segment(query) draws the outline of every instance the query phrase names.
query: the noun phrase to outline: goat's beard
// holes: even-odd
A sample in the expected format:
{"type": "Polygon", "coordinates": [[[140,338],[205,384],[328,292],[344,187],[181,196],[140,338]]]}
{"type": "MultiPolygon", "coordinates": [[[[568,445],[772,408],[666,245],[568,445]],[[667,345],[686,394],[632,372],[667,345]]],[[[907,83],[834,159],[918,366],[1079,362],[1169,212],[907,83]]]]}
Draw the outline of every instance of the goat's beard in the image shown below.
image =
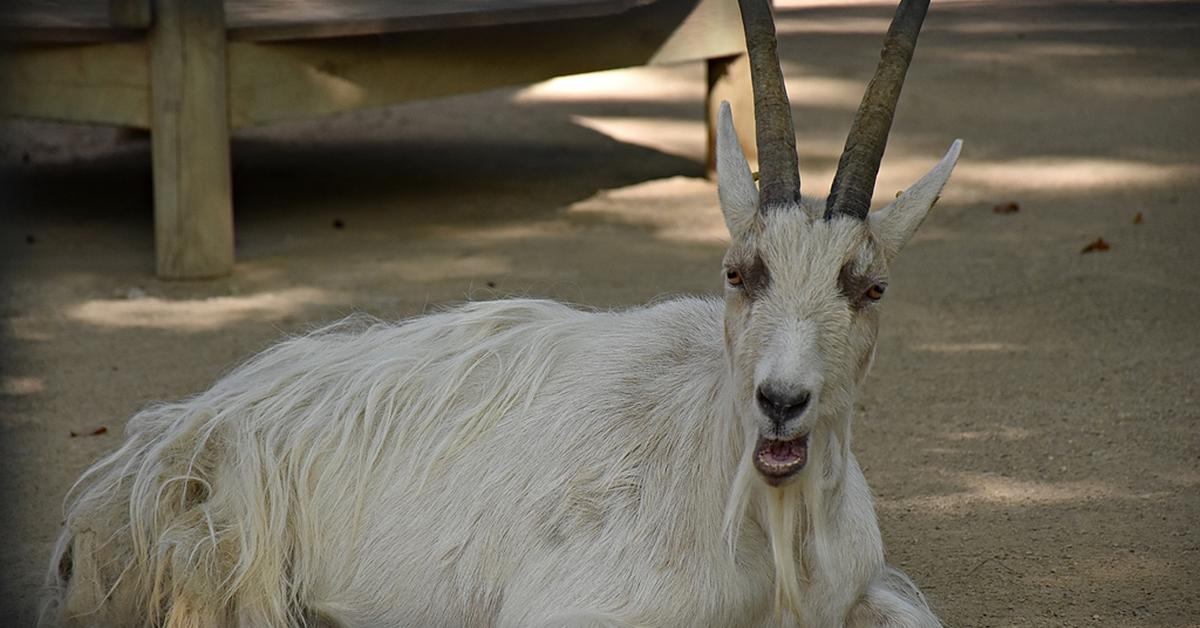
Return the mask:
{"type": "Polygon", "coordinates": [[[825,531],[820,518],[814,515],[822,511],[823,499],[820,483],[821,472],[829,462],[824,450],[828,443],[815,433],[810,436],[810,460],[792,481],[780,486],[770,486],[758,473],[753,462],[757,437],[755,430],[749,432],[731,490],[725,514],[725,532],[731,551],[736,551],[737,538],[742,520],[746,517],[752,493],[760,492],[762,499],[758,501],[759,515],[769,541],[775,572],[775,613],[778,618],[788,612],[801,622],[802,583],[808,583],[810,574],[819,571],[814,563],[820,561],[824,546],[822,542],[825,531]]]}

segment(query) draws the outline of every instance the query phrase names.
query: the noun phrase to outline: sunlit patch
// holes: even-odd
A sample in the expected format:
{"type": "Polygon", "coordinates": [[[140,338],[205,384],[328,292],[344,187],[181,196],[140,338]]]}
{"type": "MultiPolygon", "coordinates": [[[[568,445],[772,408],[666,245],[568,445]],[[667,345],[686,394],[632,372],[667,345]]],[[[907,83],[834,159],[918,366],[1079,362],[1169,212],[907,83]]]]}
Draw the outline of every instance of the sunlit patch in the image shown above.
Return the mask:
{"type": "MultiPolygon", "coordinates": [[[[460,224],[436,225],[430,228],[430,233],[439,238],[446,238],[476,243],[485,242],[508,242],[555,238],[567,235],[570,230],[566,224],[560,221],[527,219],[518,223],[506,224],[466,225],[460,224]]],[[[443,268],[439,260],[438,265],[440,275],[443,268]]],[[[493,260],[493,271],[498,261],[493,260]]]]}
{"type": "MultiPolygon", "coordinates": [[[[247,87],[257,87],[263,75],[272,74],[301,74],[292,78],[303,79],[307,91],[317,95],[313,100],[321,102],[326,113],[363,106],[371,102],[371,93],[352,77],[339,76],[333,69],[319,64],[302,64],[297,68],[294,60],[286,53],[273,48],[244,42],[232,42],[227,53],[233,59],[245,56],[254,56],[256,63],[230,63],[229,79],[232,93],[255,92],[247,87]],[[247,71],[251,66],[255,70],[247,71]]],[[[231,100],[230,119],[233,126],[240,127],[263,122],[262,116],[266,107],[253,105],[253,101],[235,98],[231,100]]]]}
{"type": "Polygon", "coordinates": [[[704,161],[707,149],[706,144],[706,131],[703,119],[679,119],[632,117],[571,116],[575,123],[605,135],[619,142],[647,147],[660,152],[679,156],[699,162],[704,161]]]}
{"type": "Polygon", "coordinates": [[[729,235],[717,204],[714,184],[699,178],[674,177],[666,179],[656,180],[609,191],[603,191],[589,198],[571,205],[567,215],[583,217],[591,215],[651,230],[658,239],[685,242],[694,242],[723,245],[728,242],[729,235]]]}
{"type": "Polygon", "coordinates": [[[992,474],[962,473],[952,478],[966,487],[963,491],[942,495],[928,495],[897,499],[879,499],[878,506],[885,511],[904,511],[913,509],[954,514],[961,514],[973,507],[983,504],[1010,506],[1040,506],[1073,503],[1081,503],[1114,498],[1135,498],[1139,496],[1104,482],[1090,481],[1041,482],[1015,479],[992,474]]]}
{"type": "MultiPolygon", "coordinates": [[[[1010,35],[1017,32],[1029,35],[1040,33],[1049,33],[1060,37],[1067,33],[1102,33],[1108,36],[1117,31],[1143,29],[1144,25],[1134,20],[1119,20],[1115,19],[1095,20],[1076,19],[1068,20],[1046,20],[1040,21],[1023,19],[1019,21],[996,19],[986,20],[963,20],[953,24],[938,25],[937,31],[976,35],[1010,35]]],[[[1187,21],[1182,21],[1176,28],[1187,28],[1187,21]]],[[[968,3],[972,0],[961,0],[968,3]]]]}
{"type": "Polygon", "coordinates": [[[985,342],[968,342],[964,343],[923,343],[910,346],[911,350],[936,353],[966,353],[989,352],[1020,352],[1026,349],[1021,345],[1009,343],[985,342]]]}
{"type": "Polygon", "coordinates": [[[467,279],[477,277],[513,273],[514,267],[506,257],[494,255],[463,255],[458,257],[435,256],[414,256],[404,259],[378,262],[374,268],[382,276],[400,276],[418,279],[425,278],[429,281],[443,282],[452,279],[467,279]],[[436,276],[429,274],[429,268],[437,268],[436,276]]]}
{"type": "Polygon", "coordinates": [[[349,107],[363,104],[367,99],[368,94],[365,88],[352,80],[337,75],[321,67],[305,66],[303,70],[310,83],[311,88],[318,90],[328,99],[339,107],[349,107]]]}
{"type": "MultiPolygon", "coordinates": [[[[929,52],[930,56],[939,61],[972,64],[984,63],[1027,68],[1032,59],[1050,59],[1054,57],[1069,59],[1086,59],[1101,62],[1110,58],[1138,53],[1136,48],[1119,46],[1058,43],[1048,43],[1034,44],[1027,43],[1016,49],[983,48],[976,50],[936,50],[929,52]]],[[[1123,78],[1118,81],[1125,89],[1124,93],[1129,94],[1130,86],[1147,79],[1147,76],[1135,79],[1123,78]]],[[[1072,81],[1068,78],[1063,81],[1084,86],[1091,86],[1097,79],[1090,76],[1087,80],[1072,81]]]]}
{"type": "Polygon", "coordinates": [[[555,78],[520,90],[514,97],[515,102],[555,102],[628,100],[699,102],[704,98],[704,77],[697,63],[696,71],[691,72],[675,67],[653,67],[596,72],[555,78]]]}
{"type": "Polygon", "coordinates": [[[245,296],[227,296],[198,299],[173,300],[151,297],[131,300],[121,299],[97,299],[86,301],[68,311],[68,316],[74,320],[102,327],[123,328],[147,328],[192,331],[209,330],[250,318],[277,318],[296,313],[307,307],[336,302],[335,296],[323,290],[312,288],[294,288],[245,296]]]}
{"type": "MultiPolygon", "coordinates": [[[[795,86],[789,91],[795,91],[795,95],[789,94],[789,101],[794,106],[833,107],[857,108],[862,97],[863,86],[862,81],[819,76],[802,76],[797,70],[787,74],[789,83],[795,86]]],[[[843,147],[840,141],[829,144],[825,154],[835,156],[840,153],[843,147]]],[[[806,137],[801,144],[807,150],[814,149],[814,139],[806,137]]],[[[784,69],[789,70],[786,63],[784,69]]]]}
{"type": "Polygon", "coordinates": [[[1126,160],[1090,158],[1059,158],[1043,157],[1020,159],[1002,162],[965,159],[957,165],[954,176],[956,184],[967,183],[1010,192],[1020,190],[1055,191],[1093,191],[1099,189],[1113,189],[1140,185],[1144,186],[1194,180],[1200,176],[1200,167],[1191,165],[1168,165],[1126,160]]]}
{"type": "Polygon", "coordinates": [[[983,431],[977,430],[952,433],[944,435],[947,439],[957,441],[991,440],[995,439],[1007,441],[1016,441],[1028,439],[1034,436],[1034,431],[1024,428],[1009,426],[1001,426],[994,430],[989,430],[983,431]]]}
{"type": "MultiPolygon", "coordinates": [[[[776,31],[781,36],[805,34],[871,34],[886,33],[890,25],[890,17],[868,18],[858,18],[840,17],[824,19],[809,13],[799,17],[776,18],[776,31]]],[[[861,84],[859,90],[861,96],[861,84]]]]}
{"type": "Polygon", "coordinates": [[[7,321],[9,326],[8,337],[14,340],[36,342],[45,342],[54,339],[51,334],[33,328],[34,325],[42,321],[29,316],[13,317],[7,321]]]}
{"type": "Polygon", "coordinates": [[[33,377],[15,377],[8,376],[0,378],[0,394],[11,395],[28,395],[42,392],[45,389],[44,382],[41,378],[33,377]]]}
{"type": "Polygon", "coordinates": [[[1128,97],[1132,95],[1139,99],[1154,98],[1182,98],[1200,96],[1200,79],[1177,76],[1170,77],[1139,77],[1134,79],[1124,78],[1104,78],[1092,77],[1071,81],[1072,85],[1080,89],[1087,89],[1106,96],[1115,97],[1128,97]]]}
{"type": "Polygon", "coordinates": [[[1089,552],[1077,557],[1070,549],[1062,551],[1063,557],[1071,562],[1053,571],[1046,569],[1031,570],[1030,578],[1032,582],[1062,590],[1067,588],[1066,582],[1075,581],[1076,586],[1093,587],[1100,583],[1114,583],[1124,588],[1131,582],[1143,582],[1147,577],[1167,577],[1186,578],[1177,561],[1149,555],[1145,552],[1135,552],[1114,543],[1107,553],[1102,551],[1093,555],[1089,552]]]}

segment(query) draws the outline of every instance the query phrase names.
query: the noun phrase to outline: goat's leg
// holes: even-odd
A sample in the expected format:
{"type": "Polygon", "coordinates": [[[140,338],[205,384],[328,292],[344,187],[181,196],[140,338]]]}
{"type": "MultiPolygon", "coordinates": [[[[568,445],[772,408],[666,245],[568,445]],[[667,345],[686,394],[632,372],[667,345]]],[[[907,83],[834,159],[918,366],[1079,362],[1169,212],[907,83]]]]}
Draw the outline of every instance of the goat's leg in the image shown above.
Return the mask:
{"type": "Polygon", "coordinates": [[[198,603],[189,597],[184,596],[174,600],[170,609],[166,616],[163,624],[164,628],[217,628],[230,625],[225,614],[221,609],[215,608],[209,604],[198,603]]]}
{"type": "Polygon", "coordinates": [[[891,567],[887,567],[873,578],[864,594],[847,616],[846,628],[941,628],[942,624],[933,613],[924,597],[916,586],[903,572],[891,567]]]}
{"type": "Polygon", "coordinates": [[[129,549],[111,532],[112,528],[100,522],[99,531],[87,525],[79,525],[63,530],[53,558],[53,565],[46,583],[46,596],[43,600],[38,625],[56,628],[142,626],[146,615],[139,605],[138,592],[131,582],[135,579],[123,572],[129,549]]]}

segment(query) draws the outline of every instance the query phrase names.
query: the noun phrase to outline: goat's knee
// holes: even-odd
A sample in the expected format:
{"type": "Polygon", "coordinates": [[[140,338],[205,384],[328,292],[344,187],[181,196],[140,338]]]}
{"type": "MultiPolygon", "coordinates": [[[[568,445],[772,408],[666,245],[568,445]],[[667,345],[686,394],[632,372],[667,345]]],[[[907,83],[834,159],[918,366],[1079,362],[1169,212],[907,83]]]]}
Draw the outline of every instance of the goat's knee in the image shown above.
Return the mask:
{"type": "Polygon", "coordinates": [[[942,625],[929,607],[924,597],[914,583],[904,574],[898,570],[889,567],[873,579],[862,597],[848,615],[846,623],[846,628],[941,628],[942,625]]]}
{"type": "Polygon", "coordinates": [[[133,626],[141,624],[139,616],[130,613],[127,587],[121,587],[120,572],[115,572],[110,563],[112,558],[111,546],[92,529],[65,531],[55,555],[39,620],[39,626],[71,627],[110,626],[133,626]]]}

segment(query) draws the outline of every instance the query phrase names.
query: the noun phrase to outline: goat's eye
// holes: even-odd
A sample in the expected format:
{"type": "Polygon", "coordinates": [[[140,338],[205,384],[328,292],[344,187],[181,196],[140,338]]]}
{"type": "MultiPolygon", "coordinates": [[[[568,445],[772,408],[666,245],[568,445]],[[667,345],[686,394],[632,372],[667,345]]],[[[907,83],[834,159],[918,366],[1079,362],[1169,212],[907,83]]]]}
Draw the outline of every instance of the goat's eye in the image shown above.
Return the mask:
{"type": "Polygon", "coordinates": [[[873,284],[865,293],[865,298],[871,301],[877,301],[882,298],[886,288],[886,286],[878,284],[873,284]]]}
{"type": "Polygon", "coordinates": [[[726,276],[728,284],[732,286],[740,286],[744,282],[740,271],[733,269],[726,270],[726,276]]]}

